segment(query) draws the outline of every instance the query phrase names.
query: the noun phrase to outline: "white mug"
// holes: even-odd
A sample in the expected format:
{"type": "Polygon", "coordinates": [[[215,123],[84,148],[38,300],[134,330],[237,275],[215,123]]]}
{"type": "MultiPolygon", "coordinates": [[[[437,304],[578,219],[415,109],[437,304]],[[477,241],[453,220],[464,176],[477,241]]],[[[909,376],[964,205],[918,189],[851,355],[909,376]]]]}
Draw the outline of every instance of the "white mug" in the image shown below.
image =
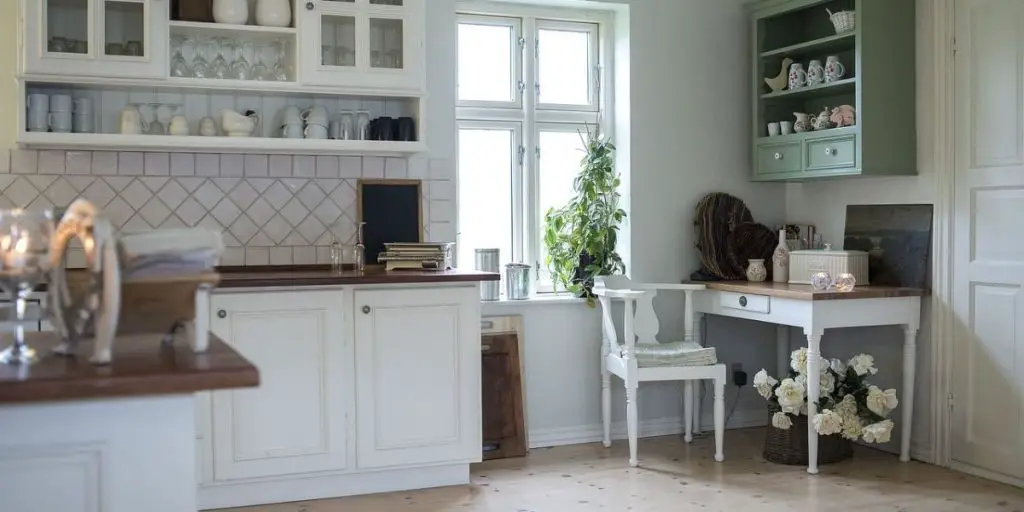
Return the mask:
{"type": "Polygon", "coordinates": [[[781,134],[786,135],[793,133],[793,123],[790,121],[780,121],[781,134]]]}
{"type": "Polygon", "coordinates": [[[36,111],[49,112],[49,95],[36,93],[34,94],[29,94],[27,104],[29,111],[36,111]]]}
{"type": "Polygon", "coordinates": [[[296,139],[305,137],[304,130],[302,124],[287,124],[282,127],[282,136],[285,138],[289,138],[296,139]]]}
{"type": "Polygon", "coordinates": [[[303,132],[306,139],[326,139],[328,135],[328,131],[326,127],[321,125],[308,125],[303,132]]]}
{"type": "Polygon", "coordinates": [[[50,97],[50,112],[70,112],[72,109],[72,98],[70,95],[60,94],[55,94],[50,97]]]}
{"type": "Polygon", "coordinates": [[[75,113],[73,120],[73,131],[76,133],[91,133],[94,131],[93,122],[92,114],[79,114],[75,113]]]}
{"type": "Polygon", "coordinates": [[[71,112],[65,111],[60,111],[56,112],[50,112],[48,115],[48,124],[53,132],[68,133],[72,131],[72,116],[71,112]]]}
{"type": "Polygon", "coordinates": [[[33,109],[28,112],[27,123],[27,129],[31,132],[47,132],[49,128],[49,112],[40,110],[33,109]]]}
{"type": "Polygon", "coordinates": [[[780,132],[780,126],[778,122],[771,122],[767,124],[768,130],[768,136],[778,136],[780,132]]]}
{"type": "Polygon", "coordinates": [[[298,106],[289,106],[285,108],[282,119],[283,124],[300,124],[302,121],[302,115],[301,111],[298,106]]]}
{"type": "Polygon", "coordinates": [[[310,124],[322,124],[326,127],[327,113],[326,107],[322,106],[314,106],[302,113],[302,119],[310,124]]]}
{"type": "Polygon", "coordinates": [[[91,115],[93,110],[92,105],[91,99],[87,98],[75,98],[73,101],[73,112],[77,115],[91,115]]]}
{"type": "Polygon", "coordinates": [[[171,120],[169,126],[169,131],[170,135],[181,136],[185,136],[190,135],[190,131],[187,119],[181,115],[176,115],[171,120]]]}

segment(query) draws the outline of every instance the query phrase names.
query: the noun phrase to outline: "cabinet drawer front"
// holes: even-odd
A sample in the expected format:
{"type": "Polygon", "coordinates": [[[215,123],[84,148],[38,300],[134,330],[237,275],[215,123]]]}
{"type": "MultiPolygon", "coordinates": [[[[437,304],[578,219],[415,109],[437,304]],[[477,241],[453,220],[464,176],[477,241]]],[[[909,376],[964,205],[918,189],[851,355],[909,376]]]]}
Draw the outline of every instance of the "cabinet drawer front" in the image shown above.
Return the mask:
{"type": "Polygon", "coordinates": [[[802,170],[801,153],[801,147],[799,142],[796,143],[763,145],[758,147],[758,174],[766,174],[792,172],[798,172],[802,170]]]}
{"type": "Polygon", "coordinates": [[[811,141],[807,143],[807,169],[811,170],[856,167],[856,136],[851,136],[811,141]]]}
{"type": "Polygon", "coordinates": [[[743,294],[730,292],[721,292],[719,295],[719,305],[725,308],[741,310],[768,314],[770,311],[770,296],[762,295],[743,294]]]}

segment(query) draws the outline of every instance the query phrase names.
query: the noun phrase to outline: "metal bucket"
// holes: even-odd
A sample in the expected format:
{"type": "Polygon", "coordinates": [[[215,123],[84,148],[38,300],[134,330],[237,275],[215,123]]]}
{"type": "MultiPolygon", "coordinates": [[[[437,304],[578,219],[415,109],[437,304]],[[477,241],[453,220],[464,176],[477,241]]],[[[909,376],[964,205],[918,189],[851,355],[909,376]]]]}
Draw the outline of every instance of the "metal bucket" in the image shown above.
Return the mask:
{"type": "Polygon", "coordinates": [[[516,263],[511,263],[506,266],[506,297],[510,300],[523,300],[529,298],[531,285],[530,271],[531,267],[529,265],[516,263]]]}
{"type": "MultiPolygon", "coordinates": [[[[500,273],[500,249],[476,249],[475,254],[475,267],[477,271],[487,272],[500,273]]],[[[500,281],[486,281],[481,283],[481,300],[490,301],[495,301],[500,299],[500,281]]]]}

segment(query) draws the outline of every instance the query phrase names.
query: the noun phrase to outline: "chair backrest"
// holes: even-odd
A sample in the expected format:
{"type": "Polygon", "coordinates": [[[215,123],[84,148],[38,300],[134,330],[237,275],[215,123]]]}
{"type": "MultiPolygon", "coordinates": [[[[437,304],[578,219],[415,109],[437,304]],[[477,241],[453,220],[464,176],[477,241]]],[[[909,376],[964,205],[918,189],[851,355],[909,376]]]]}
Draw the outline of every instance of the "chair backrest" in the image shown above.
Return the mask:
{"type": "Polygon", "coordinates": [[[603,341],[611,352],[618,352],[618,341],[611,306],[613,300],[622,300],[624,304],[624,333],[626,349],[631,351],[634,343],[645,344],[657,344],[656,335],[661,327],[653,308],[653,300],[658,290],[634,283],[627,277],[618,275],[598,277],[595,282],[595,289],[603,288],[607,290],[627,292],[642,293],[632,298],[614,299],[608,296],[598,296],[602,309],[602,333],[603,341]]]}

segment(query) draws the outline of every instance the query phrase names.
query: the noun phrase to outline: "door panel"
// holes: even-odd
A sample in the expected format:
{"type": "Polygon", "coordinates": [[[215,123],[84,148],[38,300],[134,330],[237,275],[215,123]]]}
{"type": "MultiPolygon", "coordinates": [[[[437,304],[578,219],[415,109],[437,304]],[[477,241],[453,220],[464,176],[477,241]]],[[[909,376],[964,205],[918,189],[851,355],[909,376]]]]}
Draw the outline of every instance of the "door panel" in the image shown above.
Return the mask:
{"type": "Polygon", "coordinates": [[[954,294],[956,325],[953,386],[954,398],[951,431],[951,456],[955,460],[1014,477],[1024,477],[1021,418],[1024,381],[1024,237],[1016,236],[1024,210],[1024,36],[1019,28],[1024,22],[1024,3],[1017,0],[965,0],[957,3],[956,32],[959,49],[956,58],[956,140],[954,294]]]}

